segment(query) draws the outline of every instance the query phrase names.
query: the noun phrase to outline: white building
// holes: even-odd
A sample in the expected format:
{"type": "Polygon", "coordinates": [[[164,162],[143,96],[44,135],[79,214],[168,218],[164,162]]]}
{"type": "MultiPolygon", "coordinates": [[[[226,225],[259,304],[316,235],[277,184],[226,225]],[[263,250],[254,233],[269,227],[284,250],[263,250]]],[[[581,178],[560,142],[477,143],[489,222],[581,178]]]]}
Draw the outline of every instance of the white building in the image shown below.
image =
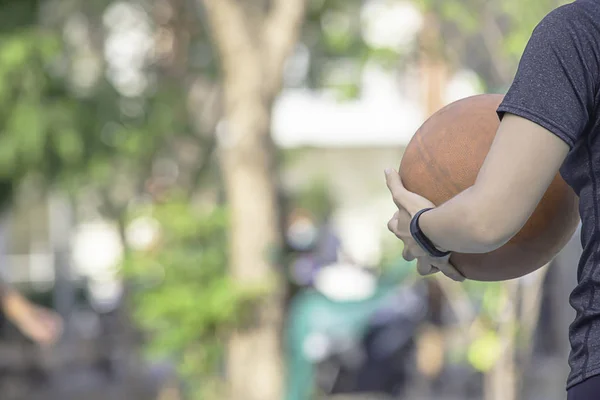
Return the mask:
{"type": "MultiPolygon", "coordinates": [[[[400,76],[373,67],[366,70],[362,82],[361,97],[353,101],[339,102],[326,92],[316,92],[300,89],[284,91],[275,106],[272,130],[275,142],[283,149],[303,149],[286,168],[283,181],[292,192],[317,180],[322,180],[328,183],[338,208],[334,217],[334,221],[346,252],[358,262],[372,265],[379,260],[383,239],[389,237],[385,226],[395,210],[386,187],[383,172],[386,167],[399,167],[403,150],[426,117],[420,98],[419,76],[417,71],[407,71],[400,76]]],[[[472,74],[460,72],[448,83],[445,101],[449,102],[478,93],[472,74]]]]}

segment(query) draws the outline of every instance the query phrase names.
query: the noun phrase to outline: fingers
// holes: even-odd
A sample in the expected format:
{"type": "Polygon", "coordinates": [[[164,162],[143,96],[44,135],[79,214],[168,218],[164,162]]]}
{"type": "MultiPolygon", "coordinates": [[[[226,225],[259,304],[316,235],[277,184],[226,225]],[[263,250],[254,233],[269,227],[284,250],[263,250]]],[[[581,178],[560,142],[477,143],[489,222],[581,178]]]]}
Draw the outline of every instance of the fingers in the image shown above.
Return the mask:
{"type": "Polygon", "coordinates": [[[403,251],[403,258],[409,262],[417,259],[417,272],[422,276],[427,276],[436,273],[441,272],[446,276],[451,279],[458,282],[463,282],[465,278],[460,271],[449,262],[448,257],[439,259],[440,258],[432,258],[426,255],[426,254],[419,246],[407,245],[405,243],[405,247],[403,251]]]}
{"type": "Polygon", "coordinates": [[[402,239],[402,237],[410,236],[408,225],[410,220],[410,216],[406,210],[402,209],[398,210],[387,224],[388,230],[393,233],[399,238],[402,239]],[[402,221],[402,223],[399,222],[402,221]]]}
{"type": "MultiPolygon", "coordinates": [[[[430,275],[434,273],[441,272],[448,277],[456,281],[461,282],[466,279],[449,261],[449,257],[439,258],[430,258],[427,254],[413,239],[408,229],[408,225],[411,217],[409,213],[404,208],[400,207],[387,224],[389,230],[398,238],[404,242],[403,258],[409,262],[417,259],[417,269],[419,274],[423,276],[430,275]]],[[[393,182],[389,186],[393,187],[393,182]]],[[[402,190],[407,190],[402,187],[402,190]]]]}
{"type": "MultiPolygon", "coordinates": [[[[399,174],[393,169],[390,168],[385,170],[386,180],[386,184],[392,195],[394,202],[399,209],[390,220],[388,223],[388,229],[404,242],[403,258],[408,261],[418,260],[417,265],[417,270],[419,274],[424,276],[439,272],[456,281],[461,282],[466,279],[449,261],[449,257],[439,259],[431,258],[414,242],[409,231],[408,231],[411,218],[411,214],[407,211],[406,207],[410,202],[411,196],[416,196],[404,187],[399,174]]],[[[423,208],[423,204],[420,204],[421,208],[423,208]]]]}
{"type": "Polygon", "coordinates": [[[433,267],[427,259],[426,257],[423,257],[418,259],[417,264],[417,272],[422,276],[427,276],[432,274],[438,272],[437,268],[433,267]]]}
{"type": "Polygon", "coordinates": [[[412,261],[416,258],[426,256],[426,254],[422,248],[418,245],[416,243],[412,237],[407,227],[407,222],[410,218],[410,216],[406,210],[400,209],[402,210],[397,211],[387,224],[389,230],[399,239],[404,243],[403,258],[408,261],[412,261]]]}
{"type": "Polygon", "coordinates": [[[457,282],[462,282],[466,279],[449,261],[441,262],[433,260],[432,266],[440,270],[444,275],[453,280],[457,282]]]}
{"type": "Polygon", "coordinates": [[[397,211],[389,221],[387,225],[389,231],[393,233],[397,236],[398,236],[397,229],[398,231],[398,216],[399,212],[397,211]]]}
{"type": "Polygon", "coordinates": [[[412,261],[416,258],[409,249],[408,246],[405,246],[404,250],[403,248],[403,258],[407,261],[412,261]]]}
{"type": "Polygon", "coordinates": [[[412,238],[407,238],[406,237],[402,238],[403,242],[404,242],[403,257],[406,261],[411,261],[425,257],[427,257],[427,255],[423,249],[412,240],[412,238]]]}
{"type": "Polygon", "coordinates": [[[446,276],[451,279],[458,282],[463,282],[466,278],[449,262],[448,258],[444,258],[440,259],[424,256],[422,257],[417,257],[417,270],[419,274],[423,276],[427,276],[438,272],[442,272],[446,276]]]}
{"type": "Polygon", "coordinates": [[[389,168],[385,170],[386,182],[387,186],[391,193],[395,204],[399,207],[403,208],[403,201],[407,192],[403,185],[399,174],[393,169],[389,168]]]}
{"type": "Polygon", "coordinates": [[[433,267],[437,269],[441,272],[446,276],[451,279],[458,282],[463,282],[466,278],[446,259],[431,259],[430,262],[433,267]]]}

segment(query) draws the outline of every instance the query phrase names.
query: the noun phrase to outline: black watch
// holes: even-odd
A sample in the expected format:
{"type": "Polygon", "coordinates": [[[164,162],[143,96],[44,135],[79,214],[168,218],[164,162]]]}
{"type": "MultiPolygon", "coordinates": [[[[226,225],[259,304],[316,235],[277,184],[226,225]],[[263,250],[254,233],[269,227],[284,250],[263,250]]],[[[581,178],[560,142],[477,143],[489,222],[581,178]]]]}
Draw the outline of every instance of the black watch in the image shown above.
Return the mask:
{"type": "Polygon", "coordinates": [[[414,216],[411,221],[410,226],[410,231],[411,235],[416,242],[430,257],[435,258],[442,258],[447,256],[452,252],[445,252],[438,249],[435,246],[425,235],[422,231],[419,226],[419,217],[424,213],[433,209],[434,208],[429,208],[418,211],[414,216]]]}

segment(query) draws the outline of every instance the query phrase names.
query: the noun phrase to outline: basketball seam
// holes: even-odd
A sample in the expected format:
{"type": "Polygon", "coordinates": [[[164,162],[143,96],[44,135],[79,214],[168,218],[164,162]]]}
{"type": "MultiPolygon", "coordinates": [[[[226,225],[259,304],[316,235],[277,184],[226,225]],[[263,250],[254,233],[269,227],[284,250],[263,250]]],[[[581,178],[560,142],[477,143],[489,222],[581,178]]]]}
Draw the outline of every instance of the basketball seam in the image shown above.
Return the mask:
{"type": "Polygon", "coordinates": [[[465,189],[461,189],[460,185],[455,182],[451,179],[451,174],[444,168],[435,161],[435,157],[428,151],[428,147],[425,145],[424,140],[421,136],[416,136],[417,141],[422,155],[425,156],[426,161],[429,167],[433,169],[444,178],[441,182],[449,183],[452,188],[445,187],[445,189],[449,191],[461,192],[465,189]]]}

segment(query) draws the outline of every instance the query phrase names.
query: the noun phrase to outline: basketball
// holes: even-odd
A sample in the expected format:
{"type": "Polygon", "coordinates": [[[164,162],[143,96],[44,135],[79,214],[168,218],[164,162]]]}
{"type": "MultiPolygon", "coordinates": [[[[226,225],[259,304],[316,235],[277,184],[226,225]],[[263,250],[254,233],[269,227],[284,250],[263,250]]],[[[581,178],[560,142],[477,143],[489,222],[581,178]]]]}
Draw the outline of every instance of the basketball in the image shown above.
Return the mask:
{"type": "MultiPolygon", "coordinates": [[[[442,204],[474,184],[478,173],[491,146],[500,122],[496,110],[503,99],[503,95],[479,95],[457,101],[443,108],[429,118],[417,131],[405,150],[399,170],[404,187],[432,201],[436,206],[442,204]]],[[[536,270],[552,260],[571,238],[579,223],[578,198],[558,173],[533,214],[518,234],[502,247],[492,252],[483,254],[472,254],[452,253],[451,262],[467,279],[482,281],[501,281],[520,277],[536,270]]]]}

